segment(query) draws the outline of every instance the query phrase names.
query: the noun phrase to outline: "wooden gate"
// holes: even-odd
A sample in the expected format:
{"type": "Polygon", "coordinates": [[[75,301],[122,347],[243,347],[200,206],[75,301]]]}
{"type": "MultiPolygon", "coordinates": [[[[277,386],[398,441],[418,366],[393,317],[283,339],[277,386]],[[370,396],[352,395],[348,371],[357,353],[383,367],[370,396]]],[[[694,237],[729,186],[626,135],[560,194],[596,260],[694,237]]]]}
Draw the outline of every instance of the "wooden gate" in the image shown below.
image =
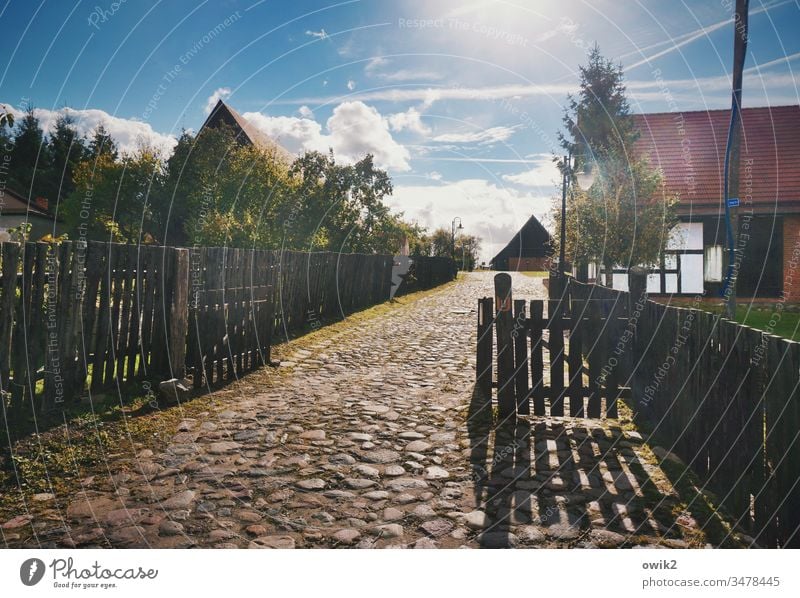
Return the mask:
{"type": "Polygon", "coordinates": [[[587,285],[560,285],[561,279],[552,276],[550,280],[550,299],[527,301],[523,299],[513,300],[510,275],[502,273],[495,276],[495,298],[479,299],[476,381],[490,400],[492,388],[496,388],[500,418],[505,419],[517,415],[562,416],[600,418],[617,418],[617,401],[623,392],[627,392],[625,375],[632,353],[624,348],[632,339],[632,333],[628,328],[629,307],[627,295],[610,290],[602,295],[587,294],[587,285]]]}

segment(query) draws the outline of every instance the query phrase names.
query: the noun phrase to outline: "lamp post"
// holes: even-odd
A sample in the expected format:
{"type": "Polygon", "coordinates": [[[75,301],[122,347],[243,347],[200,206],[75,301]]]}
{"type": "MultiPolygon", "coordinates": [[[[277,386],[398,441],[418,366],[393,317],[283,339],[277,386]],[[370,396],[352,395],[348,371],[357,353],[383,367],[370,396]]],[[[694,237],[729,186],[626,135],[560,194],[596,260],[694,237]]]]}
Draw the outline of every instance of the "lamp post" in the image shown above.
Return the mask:
{"type": "Polygon", "coordinates": [[[451,224],[451,257],[455,262],[455,242],[456,230],[463,230],[462,222],[460,217],[455,217],[451,224]],[[458,221],[458,227],[456,227],[456,221],[458,221]]]}
{"type": "Polygon", "coordinates": [[[558,268],[559,276],[562,277],[566,271],[565,247],[566,245],[566,202],[568,189],[573,173],[579,188],[587,191],[594,181],[595,175],[590,166],[585,164],[581,170],[576,172],[574,170],[575,167],[572,163],[573,156],[571,150],[563,159],[564,168],[562,170],[562,198],[560,232],[561,238],[559,256],[559,264],[558,268]]]}

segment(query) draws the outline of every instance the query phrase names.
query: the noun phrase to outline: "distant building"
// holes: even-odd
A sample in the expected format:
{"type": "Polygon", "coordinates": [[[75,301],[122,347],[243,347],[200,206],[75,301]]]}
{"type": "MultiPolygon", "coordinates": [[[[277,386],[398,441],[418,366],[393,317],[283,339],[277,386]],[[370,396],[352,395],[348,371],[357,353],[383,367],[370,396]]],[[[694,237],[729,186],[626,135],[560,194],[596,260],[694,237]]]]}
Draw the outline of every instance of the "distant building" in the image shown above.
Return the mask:
{"type": "Polygon", "coordinates": [[[490,261],[490,265],[493,270],[520,271],[546,271],[551,251],[551,236],[535,216],[531,216],[528,220],[505,247],[490,261]]]}
{"type": "Polygon", "coordinates": [[[256,127],[230,106],[220,99],[200,129],[200,133],[205,129],[212,129],[224,124],[230,127],[234,130],[237,139],[240,143],[255,146],[274,154],[282,161],[288,165],[294,161],[294,155],[256,127]]]}
{"type": "Polygon", "coordinates": [[[48,234],[52,234],[55,221],[54,216],[49,212],[47,199],[38,198],[29,203],[24,196],[8,188],[0,189],[0,242],[10,240],[8,230],[16,228],[25,223],[31,224],[31,229],[28,240],[36,241],[48,234]]]}
{"type": "MultiPolygon", "coordinates": [[[[705,292],[709,296],[719,295],[727,266],[727,247],[723,200],[724,164],[730,109],[633,115],[641,135],[634,149],[662,172],[667,192],[679,195],[678,215],[681,221],[658,268],[652,269],[648,279],[648,291],[652,293],[693,295],[705,292]]],[[[784,295],[789,301],[800,301],[800,149],[800,105],[789,106],[746,108],[742,110],[743,131],[740,157],[738,218],[745,227],[739,242],[742,256],[737,278],[737,296],[775,298],[784,295]]],[[[628,288],[625,269],[615,269],[613,277],[614,288],[628,288]]]]}

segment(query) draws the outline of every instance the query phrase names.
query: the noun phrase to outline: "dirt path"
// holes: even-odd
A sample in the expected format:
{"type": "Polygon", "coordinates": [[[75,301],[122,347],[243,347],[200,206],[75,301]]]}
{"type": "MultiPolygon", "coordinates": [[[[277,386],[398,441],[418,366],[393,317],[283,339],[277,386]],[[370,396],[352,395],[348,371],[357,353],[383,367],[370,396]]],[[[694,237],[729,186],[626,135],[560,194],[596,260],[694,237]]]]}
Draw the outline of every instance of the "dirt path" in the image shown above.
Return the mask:
{"type": "MultiPolygon", "coordinates": [[[[35,502],[23,525],[3,525],[7,545],[163,547],[213,546],[262,547],[383,547],[624,546],[657,543],[678,547],[705,543],[691,516],[678,512],[679,499],[638,434],[621,430],[619,425],[590,420],[536,419],[493,434],[488,417],[473,406],[476,298],[492,293],[491,273],[473,273],[452,285],[371,317],[356,319],[333,334],[317,334],[284,347],[283,375],[257,371],[228,390],[225,406],[180,422],[166,449],[111,456],[108,467],[90,477],[70,496],[35,502]]],[[[540,279],[514,274],[515,297],[545,297],[540,279]]]]}

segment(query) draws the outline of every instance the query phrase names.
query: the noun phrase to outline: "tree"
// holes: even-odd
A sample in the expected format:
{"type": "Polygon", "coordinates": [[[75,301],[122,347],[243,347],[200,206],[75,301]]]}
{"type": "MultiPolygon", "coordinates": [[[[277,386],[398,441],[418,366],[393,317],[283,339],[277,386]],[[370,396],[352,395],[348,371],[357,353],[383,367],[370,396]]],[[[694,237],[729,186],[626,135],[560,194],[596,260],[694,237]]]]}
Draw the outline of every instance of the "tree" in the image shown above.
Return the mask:
{"type": "Polygon", "coordinates": [[[59,202],[64,198],[71,194],[75,187],[73,179],[75,169],[84,157],[86,149],[83,138],[79,136],[74,124],[74,119],[67,114],[62,114],[57,119],[50,135],[49,146],[50,163],[47,175],[47,189],[46,196],[50,199],[59,202]]]}
{"type": "Polygon", "coordinates": [[[44,133],[40,125],[40,121],[35,115],[33,107],[29,105],[25,114],[19,123],[14,140],[12,156],[11,181],[14,187],[34,198],[43,195],[46,188],[45,173],[49,165],[49,156],[48,147],[44,142],[44,133]]]}
{"type": "Polygon", "coordinates": [[[77,231],[82,238],[133,243],[159,242],[159,219],[155,217],[153,205],[162,184],[163,164],[157,152],[150,148],[142,147],[133,154],[124,156],[121,160],[114,160],[112,154],[101,151],[94,160],[85,160],[78,165],[75,172],[75,190],[65,203],[64,215],[69,231],[77,231]]]}
{"type": "MultiPolygon", "coordinates": [[[[580,68],[580,89],[576,97],[569,96],[563,119],[566,132],[558,133],[562,146],[575,157],[576,169],[559,161],[558,166],[570,179],[566,221],[567,227],[566,251],[569,261],[578,266],[594,262],[603,264],[606,272],[606,284],[610,286],[613,266],[656,265],[666,246],[672,229],[678,221],[675,215],[676,198],[666,193],[660,173],[652,168],[647,161],[637,156],[635,145],[638,135],[625,94],[624,77],[621,67],[602,57],[596,44],[589,53],[587,65],[580,68]],[[582,168],[592,168],[597,174],[596,180],[588,191],[578,189],[576,172],[582,168]]],[[[561,212],[559,206],[554,209],[555,229],[560,232],[561,212]]]]}
{"type": "Polygon", "coordinates": [[[455,245],[455,258],[456,262],[462,264],[462,268],[468,271],[474,270],[477,261],[481,246],[481,239],[474,235],[461,235],[456,238],[455,245]]]}
{"type": "Polygon", "coordinates": [[[452,257],[452,232],[442,227],[435,230],[430,236],[431,256],[447,257],[452,257]]]}
{"type": "Polygon", "coordinates": [[[106,130],[102,124],[98,124],[93,133],[88,145],[86,153],[88,159],[93,160],[97,160],[100,155],[108,156],[113,160],[118,160],[118,149],[114,140],[106,130]]]}
{"type": "Polygon", "coordinates": [[[375,167],[372,154],[351,165],[337,164],[333,153],[307,152],[292,164],[291,173],[297,182],[295,208],[287,227],[287,237],[290,243],[310,243],[334,251],[348,251],[369,253],[398,251],[404,235],[419,234],[414,228],[400,225],[400,218],[390,213],[389,209],[383,202],[384,198],[392,193],[392,183],[387,173],[375,167]]]}

